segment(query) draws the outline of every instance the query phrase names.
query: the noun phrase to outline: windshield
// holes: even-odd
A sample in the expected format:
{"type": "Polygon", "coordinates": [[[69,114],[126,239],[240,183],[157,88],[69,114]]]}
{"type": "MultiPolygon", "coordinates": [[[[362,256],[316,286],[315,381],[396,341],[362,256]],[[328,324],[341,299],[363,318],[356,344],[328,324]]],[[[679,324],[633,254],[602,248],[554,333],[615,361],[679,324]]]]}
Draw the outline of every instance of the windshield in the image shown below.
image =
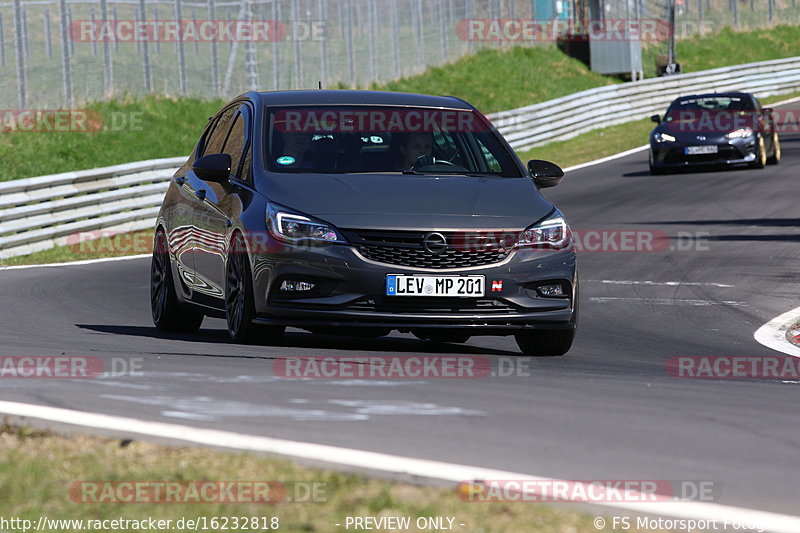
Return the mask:
{"type": "Polygon", "coordinates": [[[688,111],[701,112],[715,112],[728,111],[732,112],[747,111],[753,111],[754,109],[750,100],[745,98],[733,96],[716,96],[712,97],[694,97],[680,100],[672,104],[667,113],[667,120],[673,120],[677,118],[678,114],[688,111]]]}
{"type": "Polygon", "coordinates": [[[482,117],[470,110],[452,110],[427,108],[356,106],[276,107],[268,111],[266,145],[267,160],[270,171],[288,173],[384,173],[391,172],[411,174],[486,174],[507,177],[521,177],[520,171],[514,160],[482,117]]]}

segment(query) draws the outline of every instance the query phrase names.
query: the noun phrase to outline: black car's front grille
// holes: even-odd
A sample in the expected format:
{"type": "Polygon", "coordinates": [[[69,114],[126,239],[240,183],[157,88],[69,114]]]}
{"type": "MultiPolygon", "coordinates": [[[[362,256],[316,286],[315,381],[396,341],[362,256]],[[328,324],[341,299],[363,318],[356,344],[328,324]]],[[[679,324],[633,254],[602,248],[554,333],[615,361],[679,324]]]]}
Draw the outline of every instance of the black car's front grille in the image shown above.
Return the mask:
{"type": "Polygon", "coordinates": [[[504,302],[494,299],[477,299],[426,297],[409,298],[407,302],[404,298],[393,297],[390,301],[384,300],[376,300],[372,298],[362,299],[347,305],[347,310],[359,311],[405,313],[453,314],[506,314],[518,312],[516,308],[504,302]]]}
{"type": "Polygon", "coordinates": [[[422,243],[428,232],[383,231],[367,230],[351,230],[343,232],[348,239],[364,257],[373,261],[393,265],[410,267],[438,269],[461,268],[489,265],[500,262],[509,255],[518,234],[505,232],[500,234],[489,232],[469,234],[452,232],[440,233],[447,239],[447,246],[438,253],[428,251],[422,243]]]}
{"type": "Polygon", "coordinates": [[[718,152],[711,154],[700,154],[688,155],[684,154],[684,148],[675,148],[669,151],[666,156],[664,162],[666,164],[674,164],[686,162],[691,163],[704,163],[740,159],[744,156],[733,146],[729,145],[718,145],[718,152]]]}

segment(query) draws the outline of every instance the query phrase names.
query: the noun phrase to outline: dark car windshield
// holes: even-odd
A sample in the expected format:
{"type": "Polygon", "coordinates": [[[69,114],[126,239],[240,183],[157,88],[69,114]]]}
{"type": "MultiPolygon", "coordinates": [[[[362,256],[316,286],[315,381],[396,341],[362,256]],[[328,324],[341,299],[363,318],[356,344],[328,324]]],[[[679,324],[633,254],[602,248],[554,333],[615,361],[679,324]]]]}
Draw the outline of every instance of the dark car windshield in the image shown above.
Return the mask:
{"type": "Polygon", "coordinates": [[[694,97],[681,99],[672,103],[667,113],[667,120],[676,119],[680,113],[688,111],[697,112],[713,112],[728,111],[732,112],[745,111],[753,111],[754,108],[750,99],[737,96],[711,96],[707,97],[694,97]]]}
{"type": "Polygon", "coordinates": [[[521,177],[520,171],[514,160],[483,118],[472,110],[402,107],[344,106],[277,107],[268,110],[265,153],[269,171],[287,173],[378,173],[393,172],[411,174],[487,174],[508,177],[521,177]]]}

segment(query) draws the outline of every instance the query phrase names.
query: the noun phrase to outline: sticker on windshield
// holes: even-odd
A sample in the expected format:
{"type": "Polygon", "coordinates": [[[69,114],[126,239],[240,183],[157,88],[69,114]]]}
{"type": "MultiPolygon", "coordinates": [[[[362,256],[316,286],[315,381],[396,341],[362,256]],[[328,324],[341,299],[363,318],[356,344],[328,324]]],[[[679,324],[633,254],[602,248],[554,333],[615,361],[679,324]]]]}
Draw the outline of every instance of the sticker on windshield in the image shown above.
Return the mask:
{"type": "Polygon", "coordinates": [[[290,165],[294,163],[296,161],[294,157],[288,156],[282,156],[278,158],[277,158],[276,162],[281,165],[290,165]]]}

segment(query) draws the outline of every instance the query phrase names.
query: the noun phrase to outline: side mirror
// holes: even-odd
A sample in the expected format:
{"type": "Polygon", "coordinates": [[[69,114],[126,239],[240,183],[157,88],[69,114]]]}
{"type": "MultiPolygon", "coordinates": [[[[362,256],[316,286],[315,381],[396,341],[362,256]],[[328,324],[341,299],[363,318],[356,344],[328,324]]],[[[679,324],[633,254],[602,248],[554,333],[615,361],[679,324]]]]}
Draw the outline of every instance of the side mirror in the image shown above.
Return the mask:
{"type": "Polygon", "coordinates": [[[218,153],[220,154],[212,154],[204,156],[196,160],[192,166],[192,169],[198,177],[205,181],[211,182],[222,183],[227,182],[230,176],[231,168],[231,158],[229,154],[218,153]]]}
{"type": "Polygon", "coordinates": [[[659,123],[661,122],[661,116],[657,114],[656,115],[652,115],[650,118],[652,122],[659,123]]]}
{"type": "Polygon", "coordinates": [[[540,188],[546,188],[558,185],[564,175],[563,170],[557,165],[548,161],[540,160],[530,160],[528,163],[528,170],[536,186],[540,188]]]}

